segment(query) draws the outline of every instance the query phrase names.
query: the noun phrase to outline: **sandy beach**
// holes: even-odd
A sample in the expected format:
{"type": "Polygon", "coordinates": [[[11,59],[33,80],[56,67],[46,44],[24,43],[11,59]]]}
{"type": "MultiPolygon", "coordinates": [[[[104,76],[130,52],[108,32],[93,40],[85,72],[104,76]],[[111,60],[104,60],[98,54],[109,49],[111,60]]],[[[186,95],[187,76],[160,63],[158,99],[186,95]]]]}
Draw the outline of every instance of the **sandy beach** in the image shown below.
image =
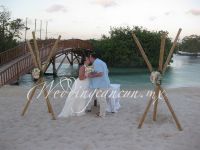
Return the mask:
{"type": "MultiPolygon", "coordinates": [[[[152,109],[150,110],[141,130],[137,128],[139,119],[144,111],[147,102],[146,98],[132,99],[125,98],[121,100],[121,108],[119,112],[114,114],[107,114],[106,118],[102,119],[95,117],[96,108],[94,108],[92,112],[80,117],[66,118],[59,118],[56,120],[51,120],[51,116],[47,112],[46,104],[42,97],[37,100],[33,100],[27,112],[23,118],[20,114],[26,101],[26,95],[29,89],[28,87],[12,86],[7,86],[0,88],[0,150],[134,150],[190,150],[200,150],[200,99],[200,87],[193,87],[172,89],[168,89],[168,95],[171,103],[183,128],[183,131],[178,131],[172,117],[163,101],[160,101],[158,107],[158,118],[156,122],[152,121],[152,109]]],[[[65,101],[65,98],[54,99],[50,98],[56,115],[61,111],[65,101]]]]}

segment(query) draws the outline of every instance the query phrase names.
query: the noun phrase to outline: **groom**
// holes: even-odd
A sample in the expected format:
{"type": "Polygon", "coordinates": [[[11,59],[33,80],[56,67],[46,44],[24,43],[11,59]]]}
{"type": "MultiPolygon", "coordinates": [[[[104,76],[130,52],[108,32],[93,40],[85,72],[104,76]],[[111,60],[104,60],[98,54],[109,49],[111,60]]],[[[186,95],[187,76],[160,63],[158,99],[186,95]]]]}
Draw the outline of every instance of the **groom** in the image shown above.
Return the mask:
{"type": "MultiPolygon", "coordinates": [[[[110,85],[110,81],[108,75],[108,69],[106,63],[101,60],[98,58],[97,57],[96,53],[91,53],[93,54],[90,54],[89,58],[93,66],[95,72],[88,75],[88,78],[90,78],[90,87],[92,90],[96,90],[96,95],[95,93],[98,103],[99,101],[100,107],[100,114],[99,112],[98,116],[103,117],[105,117],[106,111],[107,102],[106,99],[107,96],[100,94],[107,90],[109,90],[110,85]]],[[[91,101],[89,105],[88,104],[88,109],[91,110],[91,101]]]]}

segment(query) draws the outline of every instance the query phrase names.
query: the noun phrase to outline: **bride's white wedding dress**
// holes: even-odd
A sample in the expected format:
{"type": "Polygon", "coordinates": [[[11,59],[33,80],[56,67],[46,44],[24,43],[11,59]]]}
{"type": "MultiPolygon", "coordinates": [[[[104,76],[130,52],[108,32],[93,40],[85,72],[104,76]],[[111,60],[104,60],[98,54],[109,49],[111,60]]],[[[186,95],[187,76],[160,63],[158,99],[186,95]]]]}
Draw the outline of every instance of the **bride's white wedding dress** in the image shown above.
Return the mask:
{"type": "Polygon", "coordinates": [[[58,116],[59,117],[64,117],[77,116],[81,116],[85,114],[85,111],[87,104],[89,98],[86,96],[81,96],[81,93],[84,91],[88,91],[89,89],[89,79],[79,80],[81,79],[77,78],[74,83],[70,92],[67,98],[64,106],[61,112],[58,116]]]}

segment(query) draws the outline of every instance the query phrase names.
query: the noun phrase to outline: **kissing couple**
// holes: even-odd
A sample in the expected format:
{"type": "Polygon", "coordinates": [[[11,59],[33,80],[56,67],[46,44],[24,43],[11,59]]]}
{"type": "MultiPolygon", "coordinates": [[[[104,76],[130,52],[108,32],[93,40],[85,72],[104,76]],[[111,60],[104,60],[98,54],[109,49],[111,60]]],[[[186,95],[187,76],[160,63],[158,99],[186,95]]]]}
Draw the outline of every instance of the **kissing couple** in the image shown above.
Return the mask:
{"type": "Polygon", "coordinates": [[[90,112],[94,98],[95,100],[96,98],[100,105],[100,109],[98,114],[96,115],[99,117],[105,117],[106,113],[107,101],[107,96],[102,94],[96,94],[98,93],[102,93],[105,91],[109,90],[110,86],[110,82],[108,74],[108,69],[106,63],[97,57],[96,53],[93,53],[88,56],[83,58],[82,63],[82,65],[79,70],[79,75],[77,79],[75,81],[67,98],[64,106],[61,112],[58,116],[59,117],[80,116],[84,115],[86,111],[90,112]],[[83,94],[80,95],[76,94],[81,92],[79,91],[83,92],[88,93],[83,96],[83,94]],[[93,93],[92,97],[89,93],[93,93]]]}

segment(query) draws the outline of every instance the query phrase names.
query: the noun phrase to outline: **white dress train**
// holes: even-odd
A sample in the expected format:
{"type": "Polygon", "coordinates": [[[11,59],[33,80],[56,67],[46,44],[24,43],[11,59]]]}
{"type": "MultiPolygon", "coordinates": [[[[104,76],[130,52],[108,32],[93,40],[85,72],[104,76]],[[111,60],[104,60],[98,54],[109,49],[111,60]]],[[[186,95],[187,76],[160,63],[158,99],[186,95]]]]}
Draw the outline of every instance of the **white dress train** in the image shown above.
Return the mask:
{"type": "Polygon", "coordinates": [[[78,78],[77,78],[74,83],[70,92],[67,98],[64,106],[61,112],[58,116],[59,117],[64,117],[77,116],[81,116],[85,114],[85,111],[87,103],[89,98],[86,96],[81,96],[80,92],[81,94],[84,90],[85,91],[89,90],[89,79],[81,80],[78,78]],[[79,91],[79,95],[78,93],[79,91]]]}

